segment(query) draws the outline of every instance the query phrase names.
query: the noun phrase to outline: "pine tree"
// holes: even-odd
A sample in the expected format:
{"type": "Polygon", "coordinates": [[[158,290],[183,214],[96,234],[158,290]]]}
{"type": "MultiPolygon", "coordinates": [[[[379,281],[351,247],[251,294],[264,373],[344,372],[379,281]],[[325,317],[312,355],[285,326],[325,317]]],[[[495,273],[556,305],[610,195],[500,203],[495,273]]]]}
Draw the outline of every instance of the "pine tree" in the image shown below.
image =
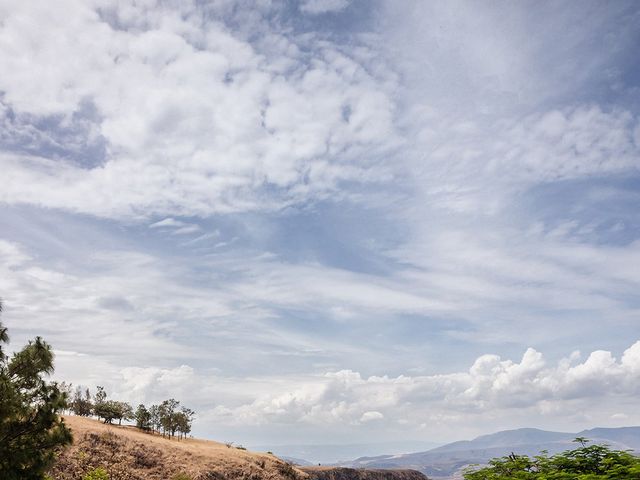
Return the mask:
{"type": "MultiPolygon", "coordinates": [[[[2,343],[8,343],[9,338],[6,329],[0,322],[0,478],[4,480],[39,480],[45,478],[45,472],[55,460],[55,453],[58,448],[70,443],[72,439],[70,431],[58,415],[67,405],[66,395],[55,382],[49,382],[44,378],[53,371],[53,355],[51,347],[39,336],[10,358],[2,351],[2,343]]],[[[0,300],[0,313],[3,305],[0,300]]]]}

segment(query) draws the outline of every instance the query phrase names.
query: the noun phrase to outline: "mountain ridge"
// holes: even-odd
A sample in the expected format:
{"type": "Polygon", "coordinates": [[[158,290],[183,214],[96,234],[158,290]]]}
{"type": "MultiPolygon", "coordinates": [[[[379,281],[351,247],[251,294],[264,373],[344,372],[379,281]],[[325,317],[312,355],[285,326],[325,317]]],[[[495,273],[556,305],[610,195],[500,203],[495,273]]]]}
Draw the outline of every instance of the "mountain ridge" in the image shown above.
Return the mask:
{"type": "Polygon", "coordinates": [[[583,430],[577,433],[549,431],[533,428],[524,428],[505,430],[479,436],[471,440],[463,440],[454,442],[421,452],[363,457],[347,462],[342,462],[338,465],[356,468],[408,468],[418,470],[435,479],[450,479],[459,474],[464,467],[473,464],[485,464],[492,458],[514,453],[532,456],[545,450],[552,454],[573,448],[575,438],[584,437],[593,443],[610,445],[612,449],[640,451],[640,426],[612,428],[598,427],[583,430]]]}

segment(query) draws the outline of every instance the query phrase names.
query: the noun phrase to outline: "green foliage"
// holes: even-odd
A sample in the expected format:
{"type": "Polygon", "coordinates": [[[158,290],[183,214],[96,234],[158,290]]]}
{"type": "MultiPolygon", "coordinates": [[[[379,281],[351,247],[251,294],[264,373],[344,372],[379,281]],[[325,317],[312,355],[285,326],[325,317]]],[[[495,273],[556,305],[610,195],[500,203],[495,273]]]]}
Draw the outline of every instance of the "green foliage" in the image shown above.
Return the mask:
{"type": "Polygon", "coordinates": [[[104,470],[101,466],[90,471],[86,474],[84,475],[82,480],[109,480],[109,476],[106,470],[104,470]]]}
{"type": "Polygon", "coordinates": [[[103,386],[97,386],[97,391],[95,395],[95,403],[97,404],[102,403],[106,401],[107,395],[105,390],[103,386]]]}
{"type": "Polygon", "coordinates": [[[168,433],[173,437],[177,429],[176,415],[176,411],[179,406],[179,402],[174,399],[169,399],[162,402],[159,407],[160,416],[160,420],[163,430],[168,433]]]}
{"type": "Polygon", "coordinates": [[[115,401],[105,400],[107,401],[96,402],[94,407],[94,411],[95,415],[102,419],[106,423],[111,424],[114,419],[118,417],[118,406],[115,401]]]}
{"type": "MultiPolygon", "coordinates": [[[[46,381],[46,376],[53,371],[53,354],[50,346],[39,337],[29,343],[10,358],[3,352],[2,345],[9,340],[6,328],[0,322],[0,479],[5,480],[40,480],[45,478],[45,472],[54,461],[57,448],[71,443],[71,433],[58,414],[67,406],[67,396],[56,383],[46,381]]],[[[0,301],[0,313],[3,305],[0,301]]]]}
{"type": "Polygon", "coordinates": [[[488,467],[467,470],[464,475],[465,480],[594,480],[609,479],[623,480],[640,479],[640,458],[633,455],[626,451],[612,450],[607,446],[601,445],[587,445],[588,440],[584,438],[578,438],[574,440],[582,446],[549,457],[545,452],[533,458],[523,455],[511,455],[491,460],[488,467]]]}
{"type": "MultiPolygon", "coordinates": [[[[159,405],[152,405],[147,408],[144,404],[140,404],[135,411],[131,410],[127,412],[130,418],[135,419],[137,427],[143,430],[149,430],[173,437],[177,434],[180,437],[186,437],[191,431],[193,419],[195,415],[194,411],[188,408],[180,406],[180,402],[174,399],[169,399],[164,401],[159,405]]],[[[108,403],[105,399],[103,403],[108,403]]]]}
{"type": "Polygon", "coordinates": [[[151,419],[151,414],[144,404],[140,404],[136,410],[134,415],[136,422],[137,428],[144,430],[149,430],[152,428],[151,419]]]}
{"type": "Polygon", "coordinates": [[[111,424],[114,419],[117,419],[121,425],[122,420],[130,420],[135,418],[135,416],[132,408],[128,403],[114,400],[107,400],[107,395],[103,387],[99,386],[97,388],[98,391],[95,396],[95,403],[93,407],[93,413],[100,418],[106,423],[111,424]]]}
{"type": "Polygon", "coordinates": [[[93,405],[91,399],[91,395],[89,389],[85,389],[84,393],[79,385],[75,391],[73,398],[70,404],[70,408],[75,415],[82,416],[90,416],[93,411],[93,405]]]}
{"type": "Polygon", "coordinates": [[[186,437],[191,431],[192,424],[195,413],[193,410],[180,406],[180,402],[174,399],[169,399],[164,401],[159,405],[153,405],[147,410],[143,405],[139,405],[136,415],[140,412],[141,416],[146,416],[145,411],[141,407],[147,411],[149,418],[148,423],[152,430],[157,431],[162,431],[163,435],[168,435],[173,437],[178,433],[180,437],[186,437]]]}
{"type": "Polygon", "coordinates": [[[158,405],[153,405],[147,410],[149,411],[151,427],[153,431],[159,432],[161,427],[160,414],[160,410],[158,405]]]}
{"type": "Polygon", "coordinates": [[[182,473],[178,473],[180,474],[176,474],[173,478],[172,476],[172,480],[192,480],[192,479],[189,475],[182,473]]]}

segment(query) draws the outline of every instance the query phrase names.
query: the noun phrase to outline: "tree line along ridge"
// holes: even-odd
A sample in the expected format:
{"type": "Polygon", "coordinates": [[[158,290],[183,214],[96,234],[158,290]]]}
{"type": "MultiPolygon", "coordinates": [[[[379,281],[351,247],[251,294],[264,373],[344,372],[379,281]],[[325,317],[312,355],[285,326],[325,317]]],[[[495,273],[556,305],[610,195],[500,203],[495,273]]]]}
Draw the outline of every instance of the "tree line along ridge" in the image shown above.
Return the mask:
{"type": "Polygon", "coordinates": [[[190,434],[195,413],[194,411],[181,405],[179,401],[172,398],[165,400],[158,404],[154,404],[148,407],[143,404],[139,404],[135,411],[129,403],[116,400],[108,399],[104,387],[98,386],[94,395],[92,395],[90,389],[77,386],[74,391],[72,385],[61,382],[60,387],[70,399],[67,404],[68,410],[75,415],[86,417],[94,416],[109,424],[116,420],[121,424],[123,420],[135,421],[136,427],[142,430],[154,433],[158,433],[170,438],[176,437],[185,438],[190,434]]]}

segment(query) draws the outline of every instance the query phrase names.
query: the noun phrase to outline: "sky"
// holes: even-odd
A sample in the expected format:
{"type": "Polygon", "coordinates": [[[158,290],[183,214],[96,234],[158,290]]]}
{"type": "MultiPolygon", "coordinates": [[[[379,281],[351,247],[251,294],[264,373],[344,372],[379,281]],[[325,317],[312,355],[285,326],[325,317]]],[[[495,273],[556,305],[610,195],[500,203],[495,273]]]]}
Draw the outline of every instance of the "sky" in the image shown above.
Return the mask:
{"type": "Polygon", "coordinates": [[[448,442],[508,428],[531,427],[569,431],[640,424],[640,100],[640,5],[633,1],[548,2],[376,0],[230,0],[200,1],[111,0],[1,1],[0,6],[0,295],[13,350],[41,334],[57,353],[55,379],[93,388],[103,384],[111,398],[149,404],[173,397],[197,411],[194,435],[245,444],[356,443],[375,440],[448,442]]]}

